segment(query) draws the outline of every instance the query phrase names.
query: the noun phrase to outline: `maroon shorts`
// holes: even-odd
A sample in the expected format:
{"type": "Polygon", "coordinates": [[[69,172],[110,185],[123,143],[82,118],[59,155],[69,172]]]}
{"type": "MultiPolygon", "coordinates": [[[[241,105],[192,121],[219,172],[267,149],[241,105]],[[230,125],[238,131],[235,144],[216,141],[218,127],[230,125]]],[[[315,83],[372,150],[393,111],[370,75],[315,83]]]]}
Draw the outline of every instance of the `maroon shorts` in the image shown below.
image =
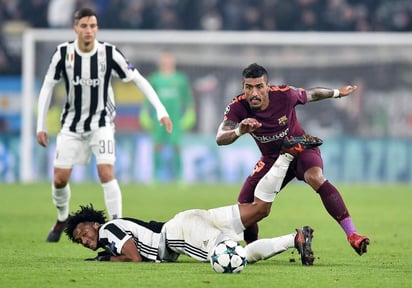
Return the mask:
{"type": "MultiPolygon", "coordinates": [[[[299,180],[304,181],[304,174],[309,168],[316,167],[320,167],[323,171],[323,162],[319,148],[313,148],[302,151],[291,164],[288,170],[284,182],[283,180],[282,188],[293,179],[296,178],[299,180]]],[[[277,159],[278,155],[267,155],[262,157],[256,164],[254,169],[252,173],[246,180],[240,192],[238,199],[238,203],[250,203],[254,201],[254,191],[256,186],[259,181],[268,171],[272,166],[277,159]]]]}

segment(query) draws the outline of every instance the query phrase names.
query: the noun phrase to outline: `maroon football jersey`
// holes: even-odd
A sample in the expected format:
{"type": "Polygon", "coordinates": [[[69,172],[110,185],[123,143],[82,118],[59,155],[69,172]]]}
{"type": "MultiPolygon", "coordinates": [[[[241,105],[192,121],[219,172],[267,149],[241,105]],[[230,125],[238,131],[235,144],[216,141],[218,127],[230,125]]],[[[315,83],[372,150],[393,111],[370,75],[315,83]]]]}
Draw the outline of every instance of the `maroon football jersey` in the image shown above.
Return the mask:
{"type": "Polygon", "coordinates": [[[263,155],[278,154],[281,147],[281,141],[286,135],[297,136],[304,134],[304,131],[297,119],[295,106],[299,104],[306,104],[307,100],[307,95],[305,89],[298,89],[285,85],[280,86],[271,86],[269,93],[269,106],[263,111],[253,111],[250,107],[246,99],[244,94],[235,97],[229,105],[225,108],[224,120],[228,120],[239,123],[246,118],[254,118],[260,122],[262,126],[250,134],[254,139],[263,155]]]}

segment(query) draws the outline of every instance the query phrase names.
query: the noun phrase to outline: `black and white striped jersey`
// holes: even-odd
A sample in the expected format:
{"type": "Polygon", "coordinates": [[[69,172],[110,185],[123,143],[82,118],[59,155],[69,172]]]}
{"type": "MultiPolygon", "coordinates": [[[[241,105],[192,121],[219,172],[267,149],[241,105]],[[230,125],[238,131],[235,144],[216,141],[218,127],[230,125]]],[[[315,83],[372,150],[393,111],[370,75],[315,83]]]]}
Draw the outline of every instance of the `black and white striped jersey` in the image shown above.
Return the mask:
{"type": "Polygon", "coordinates": [[[115,46],[105,42],[95,41],[93,50],[86,53],[79,51],[77,40],[60,44],[53,55],[40,92],[38,108],[37,132],[47,131],[45,121],[54,87],[58,82],[63,81],[66,89],[66,100],[61,115],[62,131],[81,132],[91,131],[100,127],[112,125],[116,114],[115,101],[111,81],[113,76],[118,77],[124,82],[133,81],[142,91],[163,116],[168,114],[158,99],[157,95],[144,77],[135,69],[115,46]]]}
{"type": "Polygon", "coordinates": [[[114,219],[102,225],[99,230],[99,246],[111,251],[114,256],[119,256],[126,241],[132,238],[137,245],[140,255],[146,260],[165,262],[173,262],[177,260],[180,254],[184,254],[193,258],[199,261],[208,261],[210,253],[215,245],[219,241],[226,239],[231,239],[235,241],[239,241],[243,240],[243,235],[244,227],[241,221],[239,208],[238,205],[231,205],[208,210],[198,209],[192,209],[181,212],[177,214],[171,219],[164,223],[155,221],[145,222],[137,219],[129,218],[114,219]]]}
{"type": "Polygon", "coordinates": [[[161,233],[164,223],[153,221],[147,222],[131,218],[120,218],[109,221],[99,228],[99,243],[106,251],[108,250],[115,256],[121,255],[121,251],[125,242],[131,238],[133,239],[138,249],[140,254],[145,261],[160,261],[159,256],[160,248],[164,247],[164,240],[161,233]]]}

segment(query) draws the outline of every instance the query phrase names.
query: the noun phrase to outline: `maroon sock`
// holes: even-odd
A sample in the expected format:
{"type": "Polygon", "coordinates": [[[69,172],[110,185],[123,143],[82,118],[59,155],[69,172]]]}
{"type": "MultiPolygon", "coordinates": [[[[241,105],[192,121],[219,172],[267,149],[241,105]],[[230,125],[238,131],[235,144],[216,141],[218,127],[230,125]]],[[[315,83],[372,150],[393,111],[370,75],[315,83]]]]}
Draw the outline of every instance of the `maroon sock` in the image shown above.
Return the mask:
{"type": "Polygon", "coordinates": [[[254,224],[250,226],[244,231],[244,239],[247,244],[248,244],[258,239],[258,225],[256,224],[254,224]]]}
{"type": "Polygon", "coordinates": [[[350,217],[349,213],[341,196],[337,189],[330,183],[326,180],[319,188],[317,192],[320,196],[324,206],[330,215],[339,223],[345,218],[350,217]]]}

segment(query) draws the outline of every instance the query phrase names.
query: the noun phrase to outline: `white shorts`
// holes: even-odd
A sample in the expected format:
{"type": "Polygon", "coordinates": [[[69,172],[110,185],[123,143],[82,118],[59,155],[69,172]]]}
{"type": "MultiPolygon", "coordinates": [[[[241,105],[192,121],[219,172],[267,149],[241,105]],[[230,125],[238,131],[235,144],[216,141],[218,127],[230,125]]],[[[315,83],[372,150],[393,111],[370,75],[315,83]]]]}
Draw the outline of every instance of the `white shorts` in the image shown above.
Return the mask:
{"type": "Polygon", "coordinates": [[[169,249],[180,254],[185,254],[199,261],[209,261],[211,252],[214,247],[218,242],[229,239],[236,241],[243,241],[243,235],[244,227],[241,222],[239,209],[238,205],[233,205],[207,210],[195,209],[182,212],[178,214],[172,219],[165,223],[164,229],[166,240],[166,244],[169,249]]]}
{"type": "Polygon", "coordinates": [[[114,164],[115,160],[115,150],[114,127],[102,127],[93,131],[81,133],[77,133],[62,131],[57,135],[56,142],[56,150],[54,163],[54,167],[68,169],[72,168],[75,164],[85,165],[89,163],[92,153],[94,154],[97,164],[114,164]]]}

